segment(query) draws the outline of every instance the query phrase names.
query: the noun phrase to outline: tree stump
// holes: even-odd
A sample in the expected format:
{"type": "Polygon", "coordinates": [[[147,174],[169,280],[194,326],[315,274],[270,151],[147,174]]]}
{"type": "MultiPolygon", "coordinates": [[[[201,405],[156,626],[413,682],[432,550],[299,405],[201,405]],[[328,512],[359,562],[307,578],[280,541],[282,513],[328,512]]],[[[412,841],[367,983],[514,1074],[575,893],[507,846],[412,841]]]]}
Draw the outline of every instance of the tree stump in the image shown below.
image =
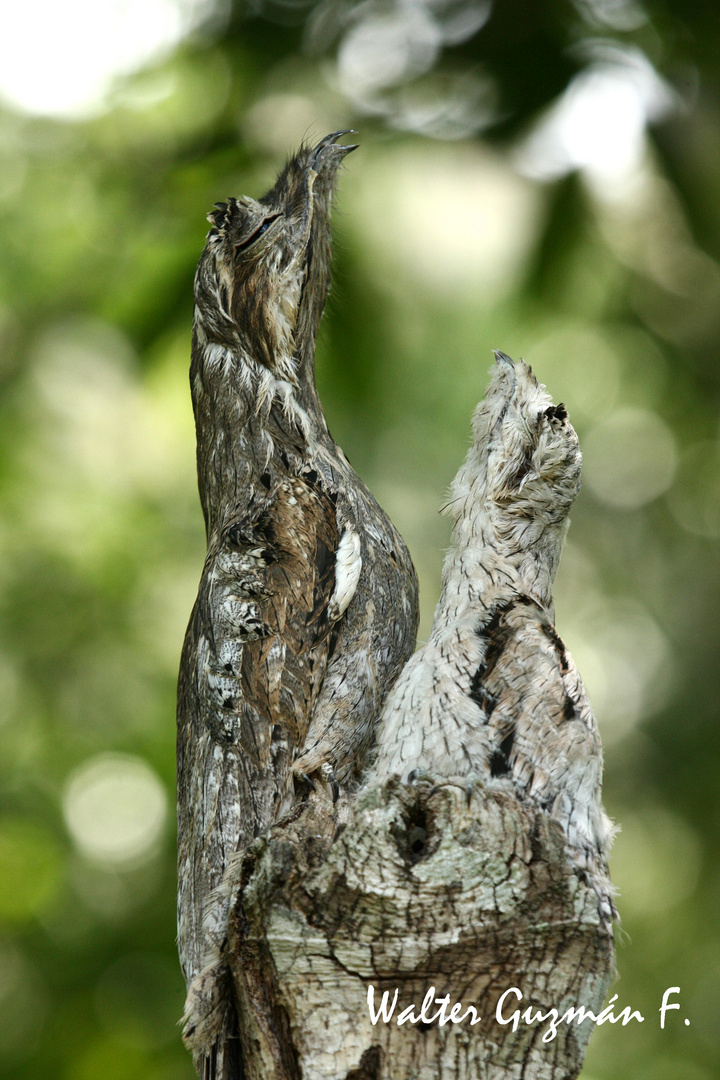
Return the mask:
{"type": "Polygon", "coordinates": [[[405,785],[394,779],[335,806],[316,793],[291,816],[255,842],[244,858],[238,889],[231,901],[228,953],[237,999],[246,1080],[563,1080],[579,1075],[592,1021],[551,1023],[554,1008],[560,1018],[580,1005],[598,1014],[614,973],[613,935],[600,923],[596,891],[584,884],[567,860],[563,832],[548,816],[519,801],[511,790],[467,790],[451,783],[405,785]]]}

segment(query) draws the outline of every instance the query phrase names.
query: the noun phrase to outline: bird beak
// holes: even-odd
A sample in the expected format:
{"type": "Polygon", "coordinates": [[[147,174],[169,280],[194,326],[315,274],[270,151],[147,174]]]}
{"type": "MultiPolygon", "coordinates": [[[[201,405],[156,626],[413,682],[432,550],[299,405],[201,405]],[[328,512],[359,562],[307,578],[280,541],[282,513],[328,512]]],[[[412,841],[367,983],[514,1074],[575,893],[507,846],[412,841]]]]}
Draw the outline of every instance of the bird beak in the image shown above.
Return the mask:
{"type": "Polygon", "coordinates": [[[515,365],[512,359],[506,354],[499,350],[494,350],[494,355],[496,363],[500,366],[508,366],[514,373],[515,369],[515,365]]]}
{"type": "Polygon", "coordinates": [[[358,148],[358,144],[346,144],[336,145],[336,140],[345,134],[356,134],[351,128],[331,133],[324,137],[314,149],[311,161],[311,167],[318,172],[326,163],[333,162],[336,168],[347,154],[358,148]]]}
{"type": "Polygon", "coordinates": [[[517,371],[514,361],[506,354],[498,350],[494,350],[495,361],[497,366],[496,373],[499,385],[503,387],[503,392],[506,398],[510,399],[514,393],[517,385],[517,371]]]}

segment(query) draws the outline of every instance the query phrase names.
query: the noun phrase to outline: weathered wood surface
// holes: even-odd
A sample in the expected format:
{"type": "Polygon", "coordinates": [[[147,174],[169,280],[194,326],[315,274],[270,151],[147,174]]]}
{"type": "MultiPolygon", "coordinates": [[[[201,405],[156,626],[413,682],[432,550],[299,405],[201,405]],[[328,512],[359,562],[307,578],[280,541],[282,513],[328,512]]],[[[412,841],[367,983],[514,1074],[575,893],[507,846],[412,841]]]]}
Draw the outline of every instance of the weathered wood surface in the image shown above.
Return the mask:
{"type": "MultiPolygon", "coordinates": [[[[614,971],[612,937],[598,915],[597,896],[568,865],[563,832],[548,816],[519,801],[511,791],[466,790],[452,784],[406,786],[394,781],[361,793],[354,806],[342,799],[336,808],[316,795],[252,846],[245,857],[239,889],[232,899],[228,951],[238,1001],[243,1058],[247,1080],[556,1080],[578,1076],[592,1023],[559,1023],[555,1037],[543,1042],[551,1023],[500,1024],[495,1016],[499,997],[515,986],[524,995],[507,994],[501,1013],[506,1019],[532,1005],[533,1014],[582,1006],[599,1013],[614,971]],[[431,986],[438,1000],[448,995],[446,1018],[457,1001],[456,1020],[472,1005],[481,1018],[476,1024],[471,1011],[462,1023],[396,1023],[403,1009],[414,1004],[417,1016],[431,986]],[[371,1023],[367,991],[372,985],[377,1010],[384,991],[389,991],[388,1007],[399,990],[392,1021],[371,1023]]],[[[440,1006],[434,1003],[424,1015],[436,1016],[440,1006]]]]}

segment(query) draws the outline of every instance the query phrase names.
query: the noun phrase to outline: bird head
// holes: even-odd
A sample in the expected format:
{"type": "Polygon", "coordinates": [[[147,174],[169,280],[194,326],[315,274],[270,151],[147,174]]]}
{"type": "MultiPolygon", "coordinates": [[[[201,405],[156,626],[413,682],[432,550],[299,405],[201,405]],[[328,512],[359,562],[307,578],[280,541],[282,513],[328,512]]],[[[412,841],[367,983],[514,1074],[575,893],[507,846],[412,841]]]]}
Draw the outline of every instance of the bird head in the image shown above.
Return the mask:
{"type": "Polygon", "coordinates": [[[293,361],[308,354],[312,362],[316,333],[329,288],[330,240],[330,208],[339,166],[355,145],[336,145],[337,138],[350,132],[340,131],[328,135],[313,148],[304,145],[286,165],[272,189],[260,200],[245,197],[219,202],[208,216],[211,226],[195,277],[196,331],[201,339],[240,350],[275,372],[292,380],[293,361]]]}
{"type": "Polygon", "coordinates": [[[560,526],[564,536],[564,524],[581,485],[582,458],[577,437],[563,404],[554,405],[545,387],[539,383],[530,367],[522,360],[515,362],[501,352],[495,352],[496,365],[486,392],[473,417],[473,446],[453,485],[453,498],[448,506],[456,519],[469,512],[468,500],[488,515],[498,533],[524,547],[534,542],[539,534],[549,527],[560,526]]]}

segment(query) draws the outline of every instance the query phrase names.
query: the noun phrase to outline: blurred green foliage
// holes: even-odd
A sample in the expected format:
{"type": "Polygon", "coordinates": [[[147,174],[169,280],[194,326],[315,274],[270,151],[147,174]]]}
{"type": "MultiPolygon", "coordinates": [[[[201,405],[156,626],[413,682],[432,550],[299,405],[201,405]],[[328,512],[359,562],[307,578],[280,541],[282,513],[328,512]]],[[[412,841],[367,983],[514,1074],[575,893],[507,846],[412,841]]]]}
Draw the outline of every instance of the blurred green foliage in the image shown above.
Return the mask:
{"type": "Polygon", "coordinates": [[[720,999],[720,803],[717,687],[720,511],[720,124],[718,7],[698,0],[517,0],[347,4],[259,0],[225,9],[154,67],[123,81],[96,118],[73,122],[0,109],[0,782],[0,1059],[22,1080],[168,1080],[192,1075],[175,1023],[182,1011],[183,990],[174,947],[174,692],[180,646],[203,558],[203,531],[194,478],[194,437],[187,379],[194,270],[212,203],[232,193],[260,194],[298,140],[345,126],[360,128],[361,150],[348,161],[338,202],[335,287],[321,333],[317,374],[331,430],[408,539],[421,576],[424,635],[430,626],[447,529],[435,512],[468,444],[470,413],[482,393],[493,346],[528,359],[556,399],[565,400],[585,448],[586,476],[557,585],[558,622],[590,689],[606,742],[605,804],[622,827],[612,865],[624,925],[618,935],[619,1005],[641,1010],[646,1023],[602,1028],[592,1037],[585,1080],[707,1080],[720,1075],[717,1034],[720,999]],[[669,986],[680,986],[682,1007],[659,1029],[659,1002],[669,986]]]}

